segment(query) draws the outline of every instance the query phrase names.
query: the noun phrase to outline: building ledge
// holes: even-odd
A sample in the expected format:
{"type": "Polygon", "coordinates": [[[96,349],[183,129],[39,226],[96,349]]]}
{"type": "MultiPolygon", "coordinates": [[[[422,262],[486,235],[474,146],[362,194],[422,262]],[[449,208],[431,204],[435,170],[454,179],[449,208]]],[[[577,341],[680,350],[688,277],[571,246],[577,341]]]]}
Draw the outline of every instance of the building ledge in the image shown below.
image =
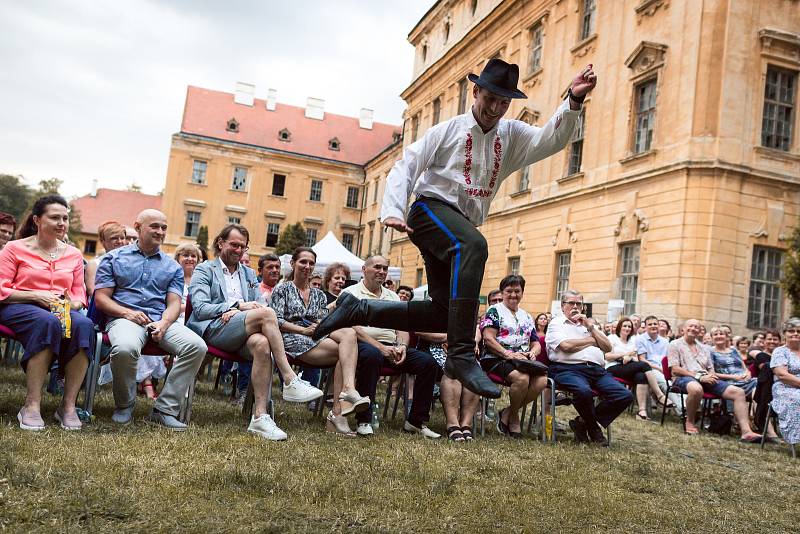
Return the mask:
{"type": "Polygon", "coordinates": [[[578,172],[560,178],[556,180],[558,184],[562,185],[573,182],[581,182],[584,177],[584,172],[578,172]]]}
{"type": "Polygon", "coordinates": [[[582,40],[573,46],[570,50],[571,54],[581,57],[585,56],[594,50],[594,45],[592,44],[597,38],[599,34],[595,33],[594,34],[582,40]]]}
{"type": "Polygon", "coordinates": [[[529,195],[531,191],[530,188],[527,188],[522,190],[514,192],[509,194],[510,197],[515,199],[526,195],[529,195]]]}
{"type": "Polygon", "coordinates": [[[284,212],[267,210],[265,213],[265,217],[270,218],[284,219],[286,218],[286,214],[284,212]]]}
{"type": "Polygon", "coordinates": [[[656,148],[647,151],[629,156],[619,160],[622,165],[640,161],[653,160],[657,152],[656,148]]]}
{"type": "Polygon", "coordinates": [[[226,211],[237,212],[237,213],[246,214],[247,212],[247,208],[242,206],[232,205],[226,205],[225,208],[226,211]]]}
{"type": "Polygon", "coordinates": [[[800,162],[800,154],[796,154],[791,152],[760,146],[755,146],[754,149],[755,153],[764,158],[785,162],[794,163],[800,162]]]}
{"type": "Polygon", "coordinates": [[[184,199],[184,205],[198,207],[206,207],[207,203],[204,201],[196,199],[184,199]]]}

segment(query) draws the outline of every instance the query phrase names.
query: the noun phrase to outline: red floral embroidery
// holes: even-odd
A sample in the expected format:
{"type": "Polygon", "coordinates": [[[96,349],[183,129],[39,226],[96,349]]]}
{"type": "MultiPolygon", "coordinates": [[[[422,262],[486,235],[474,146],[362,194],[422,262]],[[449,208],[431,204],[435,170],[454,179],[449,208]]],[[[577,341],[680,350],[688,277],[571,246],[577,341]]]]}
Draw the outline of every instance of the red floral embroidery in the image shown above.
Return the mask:
{"type": "Polygon", "coordinates": [[[476,188],[468,188],[464,191],[470,196],[475,197],[491,197],[492,191],[488,189],[476,188]]]}
{"type": "Polygon", "coordinates": [[[494,188],[496,181],[500,168],[500,162],[502,155],[502,147],[499,135],[497,135],[494,142],[494,160],[491,178],[489,184],[489,188],[492,189],[494,188]]]}
{"type": "Polygon", "coordinates": [[[471,185],[471,178],[472,156],[473,139],[471,133],[467,133],[467,137],[465,147],[465,160],[463,174],[465,181],[467,185],[471,185]]]}

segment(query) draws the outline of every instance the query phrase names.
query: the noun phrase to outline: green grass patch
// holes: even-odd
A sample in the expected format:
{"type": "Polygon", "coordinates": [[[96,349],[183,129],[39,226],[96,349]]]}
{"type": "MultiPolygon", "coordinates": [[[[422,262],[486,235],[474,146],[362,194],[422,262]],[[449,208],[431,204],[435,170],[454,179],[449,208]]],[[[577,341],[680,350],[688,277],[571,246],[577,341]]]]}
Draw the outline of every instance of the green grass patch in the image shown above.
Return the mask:
{"type": "MultiPolygon", "coordinates": [[[[133,427],[117,428],[109,420],[114,407],[109,387],[99,389],[95,421],[76,434],[61,431],[51,416],[59,399],[45,394],[43,412],[48,428],[39,434],[19,431],[15,416],[24,399],[24,375],[16,368],[0,367],[0,532],[235,532],[254,531],[307,532],[350,531],[487,532],[797,532],[800,527],[800,463],[789,458],[786,446],[769,445],[764,449],[708,434],[692,437],[681,435],[679,422],[673,418],[662,427],[623,415],[614,423],[611,449],[575,445],[567,436],[556,444],[541,444],[531,437],[513,442],[492,432],[470,444],[450,444],[444,439],[434,442],[401,432],[402,420],[384,421],[374,438],[344,439],[324,432],[324,424],[302,406],[276,401],[276,422],[290,435],[287,443],[268,442],[247,434],[239,411],[204,382],[198,385],[190,431],[178,435],[141,423],[150,406],[148,400],[138,399],[133,427]]],[[[438,405],[430,425],[441,432],[445,423],[438,405]]],[[[571,408],[558,408],[562,422],[572,414],[571,408]]]]}

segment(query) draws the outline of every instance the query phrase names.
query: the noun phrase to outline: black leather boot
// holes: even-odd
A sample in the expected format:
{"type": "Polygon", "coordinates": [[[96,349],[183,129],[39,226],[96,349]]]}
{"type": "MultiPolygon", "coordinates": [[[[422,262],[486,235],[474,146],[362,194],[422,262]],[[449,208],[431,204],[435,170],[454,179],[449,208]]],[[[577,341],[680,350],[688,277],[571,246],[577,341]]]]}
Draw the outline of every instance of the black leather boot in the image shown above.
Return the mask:
{"type": "Polygon", "coordinates": [[[448,377],[457,379],[466,388],[476,394],[491,398],[499,398],[501,394],[500,388],[490,380],[478,363],[475,357],[475,330],[479,305],[479,299],[451,299],[449,304],[448,321],[448,349],[444,372],[448,377]]]}
{"type": "Polygon", "coordinates": [[[440,333],[447,331],[447,317],[443,309],[430,301],[416,302],[408,302],[386,301],[366,299],[360,300],[346,292],[341,294],[337,300],[335,309],[325,318],[320,322],[311,338],[315,340],[327,335],[338,329],[353,326],[368,326],[412,332],[416,331],[440,333]]]}

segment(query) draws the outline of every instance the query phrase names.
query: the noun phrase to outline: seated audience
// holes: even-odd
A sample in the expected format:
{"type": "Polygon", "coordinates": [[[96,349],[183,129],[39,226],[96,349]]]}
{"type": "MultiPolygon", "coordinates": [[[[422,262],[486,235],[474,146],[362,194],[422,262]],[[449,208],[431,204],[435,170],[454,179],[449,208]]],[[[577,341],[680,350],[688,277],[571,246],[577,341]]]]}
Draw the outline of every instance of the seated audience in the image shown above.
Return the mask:
{"type": "Polygon", "coordinates": [[[63,398],[55,412],[55,418],[64,430],[80,430],[82,425],[74,407],[94,345],[95,336],[93,323],[79,312],[86,307],[83,257],[78,249],[67,244],[65,240],[69,222],[68,204],[62,196],[48,195],[38,199],[21,227],[18,240],[8,242],[0,253],[0,323],[13,330],[24,349],[21,364],[26,375],[27,393],[25,403],[16,416],[22,430],[36,431],[46,428],[41,413],[42,388],[54,358],[58,361],[58,369],[65,377],[63,398]],[[66,301],[70,304],[69,327],[50,310],[66,301]]]}
{"type": "Polygon", "coordinates": [[[242,255],[240,259],[241,266],[242,265],[243,265],[247,267],[251,267],[251,263],[249,254],[246,250],[242,255]]]}
{"type": "Polygon", "coordinates": [[[8,242],[12,240],[16,231],[17,223],[16,219],[11,215],[4,212],[0,212],[0,250],[2,250],[8,242]]]}
{"type": "MultiPolygon", "coordinates": [[[[143,395],[150,399],[158,398],[152,378],[158,379],[165,378],[167,371],[162,356],[148,355],[141,355],[137,363],[136,381],[139,394],[143,395]]],[[[108,221],[98,226],[98,233],[106,254],[127,244],[126,229],[123,225],[115,221],[108,221]]],[[[104,254],[87,264],[87,290],[91,288],[90,294],[94,294],[94,286],[97,268],[101,259],[104,254]]],[[[110,362],[102,366],[98,382],[102,385],[113,381],[113,377],[110,362]]]]}
{"type": "Polygon", "coordinates": [[[500,376],[510,384],[510,405],[499,412],[497,419],[498,432],[513,438],[521,438],[520,409],[535,400],[547,386],[546,372],[548,368],[536,360],[541,349],[535,334],[535,323],[530,314],[519,307],[524,293],[525,279],[518,275],[509,275],[501,280],[499,287],[503,298],[502,302],[490,306],[480,324],[485,352],[480,361],[484,371],[500,376]],[[536,342],[532,342],[532,338],[536,338],[536,342]]]}
{"type": "Polygon", "coordinates": [[[184,277],[184,284],[183,293],[181,301],[181,311],[179,319],[183,323],[185,319],[185,309],[189,286],[190,286],[193,274],[202,257],[202,253],[199,247],[193,243],[185,243],[178,246],[175,251],[174,256],[175,261],[181,266],[184,277]]]}
{"type": "Polygon", "coordinates": [[[177,320],[180,314],[184,285],[183,271],[176,261],[160,250],[167,231],[166,216],[158,210],[148,209],[139,214],[134,226],[139,238],[135,243],[115,249],[104,256],[97,270],[95,300],[97,308],[108,320],[106,328],[111,346],[110,356],[113,375],[113,392],[115,408],[111,421],[125,426],[132,422],[136,393],[136,371],[143,346],[150,339],[175,358],[175,362],[146,421],[174,431],[186,431],[187,425],[177,419],[182,404],[208,348],[201,338],[177,320]]]}
{"type": "Polygon", "coordinates": [[[274,289],[270,306],[275,311],[283,339],[286,354],[302,363],[320,367],[335,365],[333,391],[333,410],[328,413],[326,430],[350,437],[355,436],[347,420],[347,415],[366,410],[370,407],[370,398],[360,396],[355,387],[355,380],[358,352],[356,332],[351,328],[342,328],[316,341],[311,338],[317,324],[327,313],[325,294],[321,290],[310,287],[310,279],[316,263],[316,253],[309,247],[298,247],[292,255],[290,280],[274,289]]]}
{"type": "MultiPolygon", "coordinates": [[[[427,427],[438,367],[436,362],[431,354],[409,346],[409,333],[386,328],[354,326],[358,339],[358,355],[359,359],[356,382],[359,393],[374,399],[381,368],[387,366],[415,376],[413,387],[413,401],[403,428],[405,432],[418,433],[427,438],[436,439],[441,436],[427,427]]],[[[383,286],[389,267],[389,261],[381,256],[372,256],[366,259],[362,269],[364,275],[360,282],[343,290],[361,300],[375,300],[396,302],[400,300],[397,294],[383,286]]],[[[364,436],[373,434],[370,424],[373,406],[356,415],[357,427],[356,432],[360,435],[364,436]]]]}
{"type": "Polygon", "coordinates": [[[414,300],[414,295],[413,288],[405,285],[401,285],[398,287],[397,294],[401,301],[406,302],[414,300]]]}
{"type": "MultiPolygon", "coordinates": [[[[107,253],[127,244],[126,228],[120,223],[116,221],[107,221],[98,226],[98,236],[106,254],[107,253]]],[[[85,282],[87,293],[90,297],[94,292],[95,277],[98,265],[104,254],[103,254],[88,262],[86,267],[85,282]]]]}
{"type": "Polygon", "coordinates": [[[773,352],[781,343],[781,334],[775,330],[769,330],[765,332],[756,334],[755,338],[762,334],[757,342],[761,349],[749,350],[757,370],[757,384],[754,396],[754,402],[756,406],[754,417],[754,425],[761,433],[766,428],[770,437],[770,423],[766,421],[769,404],[772,400],[772,392],[774,381],[774,375],[770,366],[773,352]]]}
{"type": "Polygon", "coordinates": [[[751,377],[750,373],[737,350],[728,344],[730,337],[724,328],[719,327],[713,327],[710,331],[714,345],[710,350],[714,371],[719,379],[731,385],[739,387],[748,395],[754,392],[757,384],[757,379],[751,377]]]}
{"type": "Polygon", "coordinates": [[[670,323],[665,319],[658,319],[658,335],[668,340],[671,340],[673,335],[670,323]]]}
{"type": "Polygon", "coordinates": [[[800,319],[792,317],[783,326],[786,344],[774,350],[770,363],[775,379],[773,387],[773,394],[772,407],[779,419],[779,427],[784,440],[792,445],[800,443],[800,319]]]}
{"type": "MultiPolygon", "coordinates": [[[[651,314],[645,318],[645,333],[636,338],[636,350],[639,361],[647,363],[653,370],[655,378],[662,393],[667,392],[667,382],[663,373],[662,362],[663,358],[667,356],[669,340],[660,334],[662,330],[661,325],[661,320],[651,314]]],[[[669,402],[668,406],[672,406],[675,411],[680,415],[681,397],[676,393],[668,393],[669,402]]],[[[661,395],[656,395],[656,398],[661,399],[661,395]]]]}
{"type": "Polygon", "coordinates": [[[258,268],[261,279],[259,286],[259,291],[261,295],[259,302],[269,305],[272,293],[279,282],[281,277],[280,275],[281,265],[280,258],[276,255],[272,253],[261,255],[258,262],[258,268]]]}
{"type": "MultiPolygon", "coordinates": [[[[670,408],[672,404],[660,388],[658,383],[656,371],[645,360],[640,362],[633,334],[633,323],[628,317],[621,317],[617,323],[616,332],[608,337],[613,349],[605,354],[606,368],[614,377],[620,378],[636,384],[636,395],[638,407],[637,419],[645,421],[650,420],[647,411],[647,405],[648,385],[649,390],[661,405],[665,404],[670,408]]],[[[648,337],[648,333],[643,333],[638,337],[643,338],[648,337]]]]}
{"type": "Polygon", "coordinates": [[[272,379],[272,354],[284,380],[283,399],[292,402],[308,402],[321,396],[322,392],[298,377],[291,368],[284,352],[282,339],[274,310],[256,302],[259,296],[258,283],[255,272],[240,262],[241,254],[246,251],[249,244],[249,233],[245,227],[237,224],[227,224],[214,240],[213,246],[217,259],[201,263],[195,271],[189,291],[192,304],[192,313],[186,325],[211,345],[253,361],[251,377],[253,382],[254,406],[248,431],[270,440],[284,440],[288,437],[274,422],[267,410],[267,399],[268,386],[272,379]]]}
{"type": "Polygon", "coordinates": [[[698,434],[699,430],[695,424],[697,414],[704,392],[712,393],[734,403],[734,415],[741,431],[741,440],[747,442],[758,442],[762,437],[751,430],[746,399],[743,390],[722,380],[716,375],[708,348],[700,344],[697,340],[701,330],[699,321],[690,318],[684,325],[684,336],[669,343],[668,360],[673,376],[673,383],[681,392],[687,394],[686,419],[686,434],[698,434]]]}
{"type": "Polygon", "coordinates": [[[310,286],[311,287],[315,289],[322,289],[323,276],[321,274],[317,273],[313,273],[311,277],[309,282],[310,286]]]}
{"type": "Polygon", "coordinates": [[[349,267],[343,263],[336,262],[330,264],[326,269],[323,281],[323,287],[329,309],[332,303],[336,301],[351,275],[349,267]]]}
{"type": "Polygon", "coordinates": [[[750,355],[747,350],[750,345],[750,339],[746,336],[735,336],[733,340],[733,346],[737,351],[742,358],[746,366],[748,366],[755,363],[755,361],[750,355]]]}
{"type": "Polygon", "coordinates": [[[392,291],[394,291],[395,287],[395,283],[394,282],[391,278],[387,278],[384,283],[383,286],[392,291]]]}
{"type": "Polygon", "coordinates": [[[555,318],[549,323],[546,340],[550,361],[550,375],[558,388],[574,394],[573,404],[579,415],[569,422],[577,442],[592,442],[607,447],[608,443],[599,425],[606,427],[628,407],[633,400],[631,393],[604,369],[604,354],[612,349],[611,343],[594,321],[583,314],[583,296],[578,291],[568,290],[561,295],[561,306],[563,314],[555,318]],[[600,394],[601,402],[595,407],[593,396],[593,389],[600,394]]]}

